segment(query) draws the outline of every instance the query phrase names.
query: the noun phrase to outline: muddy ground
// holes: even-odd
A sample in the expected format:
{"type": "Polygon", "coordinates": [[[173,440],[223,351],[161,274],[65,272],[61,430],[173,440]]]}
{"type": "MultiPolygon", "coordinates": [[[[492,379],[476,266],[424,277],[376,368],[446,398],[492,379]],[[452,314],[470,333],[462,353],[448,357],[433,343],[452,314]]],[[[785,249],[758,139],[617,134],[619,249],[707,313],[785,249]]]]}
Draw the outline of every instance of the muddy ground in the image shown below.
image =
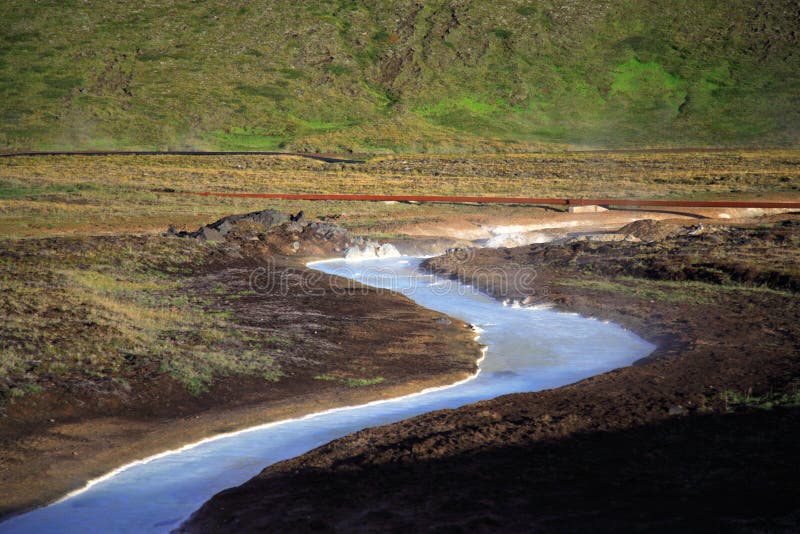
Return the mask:
{"type": "MultiPolygon", "coordinates": [[[[4,370],[0,383],[0,517],[49,502],[120,465],[215,434],[346,405],[393,397],[460,380],[475,372],[480,351],[468,326],[417,306],[407,298],[316,273],[304,266],[310,255],[334,255],[329,242],[302,238],[289,231],[283,240],[270,233],[265,239],[242,238],[233,243],[207,243],[174,237],[134,236],[43,239],[1,243],[0,257],[13,272],[15,284],[4,284],[2,305],[6,317],[1,339],[4,356],[23,359],[22,366],[4,370]],[[153,293],[155,299],[173,298],[172,313],[180,315],[182,302],[204,302],[196,313],[208,314],[208,328],[221,319],[242,335],[230,342],[241,343],[246,333],[247,350],[268,355],[276,370],[265,379],[261,371],[222,371],[192,391],[193,382],[177,380],[154,355],[152,344],[136,352],[137,347],[102,345],[104,339],[124,340],[118,320],[132,314],[134,335],[142,335],[138,318],[147,318],[152,309],[116,295],[117,286],[144,288],[145,275],[174,290],[153,293]],[[109,291],[84,302],[82,294],[57,285],[64,276],[90,276],[91,286],[112,285],[109,291]],[[145,264],[142,251],[154,249],[203,260],[145,264]],[[80,354],[99,348],[99,354],[91,363],[79,359],[80,354]],[[137,269],[136,285],[120,285],[137,269]],[[299,254],[291,247],[297,238],[304,242],[299,254]],[[108,310],[125,312],[104,319],[108,310]],[[286,248],[293,256],[280,254],[286,248]]],[[[185,339],[203,332],[168,332],[167,350],[204,350],[218,338],[185,339]]],[[[239,345],[219,348],[223,357],[234,357],[239,345]]]]}
{"type": "Polygon", "coordinates": [[[796,532],[800,527],[800,470],[796,445],[800,436],[800,261],[800,218],[795,215],[769,218],[746,225],[636,223],[620,231],[625,241],[599,242],[586,240],[491,250],[456,251],[427,262],[429,270],[476,284],[500,298],[543,304],[615,321],[658,345],[655,353],[633,365],[554,390],[510,395],[456,409],[431,413],[388,426],[364,430],[269,468],[244,485],[220,493],[200,509],[182,529],[189,532],[328,531],[668,531],[796,532]],[[536,282],[522,288],[497,282],[534,269],[536,282]]]}

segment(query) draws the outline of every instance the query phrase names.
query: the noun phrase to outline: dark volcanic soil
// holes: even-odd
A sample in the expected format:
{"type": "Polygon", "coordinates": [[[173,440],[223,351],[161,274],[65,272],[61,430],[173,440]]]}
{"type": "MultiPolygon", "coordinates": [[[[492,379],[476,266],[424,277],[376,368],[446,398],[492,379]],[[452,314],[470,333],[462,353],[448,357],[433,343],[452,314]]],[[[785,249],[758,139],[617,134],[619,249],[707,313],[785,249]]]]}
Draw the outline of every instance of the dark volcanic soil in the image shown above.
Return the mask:
{"type": "Polygon", "coordinates": [[[624,230],[646,240],[602,243],[586,241],[495,250],[458,251],[427,261],[431,270],[478,284],[502,297],[554,302],[559,308],[610,319],[633,329],[659,346],[654,354],[634,365],[554,390],[506,396],[457,409],[432,413],[384,427],[369,429],[335,441],[305,455],[268,468],[248,483],[220,494],[203,506],[182,529],[188,532],[319,531],[631,531],[797,531],[800,526],[800,467],[796,447],[800,434],[800,302],[798,298],[800,220],[790,217],[745,228],[712,226],[662,229],[642,225],[624,230]],[[523,289],[492,283],[485,270],[511,277],[535,266],[536,284],[523,289]]]}
{"type": "MultiPolygon", "coordinates": [[[[438,320],[443,315],[421,308],[403,296],[360,286],[306,269],[304,258],[275,255],[276,250],[289,249],[296,238],[304,241],[300,251],[332,255],[331,244],[315,238],[306,240],[289,232],[283,240],[269,236],[267,240],[247,239],[214,247],[210,261],[191,267],[185,292],[209,302],[213,313],[223,312],[239,330],[266,341],[256,348],[273,357],[282,374],[277,381],[267,381],[261,376],[234,374],[217,376],[206,391],[195,395],[157,365],[135,364],[120,367],[117,386],[109,377],[94,378],[80,366],[63,369],[61,375],[37,373],[35,358],[26,374],[16,379],[35,379],[38,391],[0,405],[0,516],[46,503],[121,465],[210,435],[341,406],[397,396],[462,379],[475,372],[480,352],[468,324],[438,320]],[[347,377],[381,377],[383,382],[362,387],[348,386],[347,377]],[[256,288],[250,286],[256,272],[256,288]]],[[[167,243],[178,238],[132,237],[32,240],[6,244],[0,256],[17,265],[30,265],[33,273],[49,273],[38,261],[42,254],[64,258],[78,250],[92,252],[105,248],[140,249],[154,242],[167,243]]],[[[72,327],[72,306],[51,307],[47,313],[64,316],[50,324],[66,326],[60,341],[92,340],[86,329],[97,324],[78,321],[72,327]]],[[[35,301],[6,303],[12,306],[29,306],[25,321],[42,320],[35,301]]],[[[15,376],[2,376],[3,386],[14,385],[15,376]]],[[[171,269],[160,274],[170,281],[171,269]]],[[[192,249],[194,241],[179,242],[192,249]]]]}

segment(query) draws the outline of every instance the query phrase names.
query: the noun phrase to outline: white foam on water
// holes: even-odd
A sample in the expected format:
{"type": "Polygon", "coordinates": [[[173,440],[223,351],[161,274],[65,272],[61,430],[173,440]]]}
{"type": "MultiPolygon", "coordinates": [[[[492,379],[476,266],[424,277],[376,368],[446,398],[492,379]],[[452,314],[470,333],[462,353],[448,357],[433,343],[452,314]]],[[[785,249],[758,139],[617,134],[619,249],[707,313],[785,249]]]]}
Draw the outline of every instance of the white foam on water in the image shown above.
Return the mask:
{"type": "Polygon", "coordinates": [[[308,264],[319,271],[358,279],[369,285],[401,291],[421,305],[471,323],[484,346],[478,373],[459,382],[394,399],[380,400],[358,406],[335,408],[301,417],[260,425],[240,431],[215,436],[127,464],[95,480],[56,503],[0,523],[0,533],[166,532],[176,527],[215,493],[246,481],[269,465],[295,456],[362,428],[390,423],[433,410],[455,407],[509,393],[556,387],[630,363],[652,352],[653,346],[616,325],[530,306],[521,308],[507,307],[467,286],[421,274],[418,270],[419,258],[401,257],[351,262],[336,260],[308,264]]]}
{"type": "Polygon", "coordinates": [[[352,261],[373,260],[377,258],[393,258],[402,256],[395,246],[389,243],[386,243],[378,246],[375,246],[370,244],[362,246],[355,245],[350,247],[345,251],[344,258],[348,261],[352,261]]]}
{"type": "Polygon", "coordinates": [[[562,236],[555,234],[550,234],[539,232],[522,232],[518,233],[511,233],[495,235],[482,243],[482,246],[489,248],[509,248],[528,245],[531,244],[546,243],[562,236]]]}

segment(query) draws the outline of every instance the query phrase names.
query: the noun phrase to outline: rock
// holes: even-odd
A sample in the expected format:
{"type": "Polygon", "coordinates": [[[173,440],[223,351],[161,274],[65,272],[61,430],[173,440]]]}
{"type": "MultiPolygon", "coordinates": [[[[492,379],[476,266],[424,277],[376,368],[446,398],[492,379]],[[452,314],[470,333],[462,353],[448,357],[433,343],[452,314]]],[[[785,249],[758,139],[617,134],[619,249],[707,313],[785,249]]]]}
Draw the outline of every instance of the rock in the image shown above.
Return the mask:
{"type": "Polygon", "coordinates": [[[690,227],[687,233],[687,235],[692,236],[699,235],[703,233],[704,227],[702,223],[698,223],[697,225],[690,227]]]}
{"type": "Polygon", "coordinates": [[[289,215],[283,213],[275,210],[264,210],[246,214],[229,216],[218,220],[191,233],[178,233],[179,236],[188,236],[200,239],[212,241],[221,241],[241,222],[251,222],[263,225],[266,231],[272,226],[289,221],[289,215]]]}
{"type": "Polygon", "coordinates": [[[234,227],[234,225],[228,220],[224,220],[216,229],[223,236],[227,236],[234,227]]]}
{"type": "Polygon", "coordinates": [[[347,238],[347,231],[343,228],[331,223],[325,222],[312,222],[307,224],[306,229],[318,236],[326,239],[343,238],[347,238]]]}
{"type": "Polygon", "coordinates": [[[638,242],[642,240],[630,234],[612,233],[600,233],[598,234],[591,234],[583,235],[566,240],[567,243],[580,242],[621,242],[619,241],[638,242]]]}
{"type": "Polygon", "coordinates": [[[223,241],[225,239],[224,235],[217,230],[213,228],[207,226],[200,229],[198,235],[196,236],[199,240],[216,242],[223,241]]]}
{"type": "Polygon", "coordinates": [[[255,212],[245,216],[244,218],[250,220],[261,223],[268,229],[272,226],[283,224],[289,220],[289,215],[285,213],[275,210],[265,210],[260,212],[255,212]]]}
{"type": "Polygon", "coordinates": [[[304,227],[303,227],[302,223],[295,221],[293,221],[288,224],[288,230],[292,232],[302,232],[304,227]]]}
{"type": "Polygon", "coordinates": [[[633,236],[645,242],[650,242],[659,241],[669,237],[682,233],[683,227],[679,225],[648,219],[643,219],[635,221],[624,226],[617,231],[618,234],[633,236]]]}
{"type": "Polygon", "coordinates": [[[436,319],[435,318],[435,322],[439,324],[448,325],[452,324],[452,322],[449,318],[445,317],[441,317],[436,319]]]}
{"type": "MultiPolygon", "coordinates": [[[[271,209],[240,215],[233,215],[220,219],[193,232],[176,232],[173,227],[166,235],[175,235],[181,237],[190,237],[207,241],[225,241],[231,244],[247,241],[264,241],[270,249],[277,253],[289,253],[301,251],[311,255],[328,254],[335,248],[342,252],[351,239],[347,230],[329,222],[311,222],[306,219],[302,210],[295,215],[286,214],[271,209]]],[[[380,244],[369,242],[369,246],[374,248],[369,252],[373,255],[380,244]]],[[[384,255],[393,255],[393,251],[387,248],[384,255]]],[[[368,244],[361,239],[362,246],[368,244]]]]}
{"type": "Polygon", "coordinates": [[[178,237],[182,238],[189,237],[197,237],[197,232],[191,234],[187,231],[183,230],[178,231],[174,226],[170,225],[167,231],[161,236],[166,237],[178,237]]]}
{"type": "Polygon", "coordinates": [[[668,409],[668,415],[672,416],[681,415],[685,413],[686,413],[686,411],[682,406],[678,405],[671,405],[668,409]]]}
{"type": "Polygon", "coordinates": [[[268,229],[272,226],[282,224],[290,220],[290,215],[284,213],[276,210],[262,210],[264,211],[253,212],[246,214],[229,216],[219,220],[207,226],[218,230],[225,225],[230,225],[234,223],[238,223],[244,221],[250,221],[262,224],[268,229]]]}
{"type": "Polygon", "coordinates": [[[445,250],[444,255],[453,255],[467,257],[472,255],[474,251],[474,247],[450,247],[445,250]]]}

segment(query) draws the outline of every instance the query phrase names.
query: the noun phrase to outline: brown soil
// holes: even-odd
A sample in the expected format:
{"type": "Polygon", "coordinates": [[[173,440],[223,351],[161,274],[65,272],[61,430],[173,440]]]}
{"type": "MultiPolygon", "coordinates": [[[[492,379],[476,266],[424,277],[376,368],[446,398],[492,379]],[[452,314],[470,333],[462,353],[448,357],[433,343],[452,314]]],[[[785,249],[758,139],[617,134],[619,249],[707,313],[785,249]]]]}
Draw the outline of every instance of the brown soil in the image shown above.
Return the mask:
{"type": "MultiPolygon", "coordinates": [[[[16,513],[53,500],[120,465],[212,435],[336,407],[393,397],[460,380],[475,372],[479,349],[467,324],[439,320],[442,315],[420,307],[401,295],[365,288],[314,272],[304,267],[306,259],[271,255],[278,243],[255,241],[244,241],[233,255],[220,250],[217,260],[196,270],[192,291],[210,295],[220,287],[239,296],[226,301],[225,308],[239,326],[257,331],[280,332],[292,340],[292,344],[268,347],[284,375],[274,383],[257,376],[227,376],[216,379],[205,394],[193,395],[182,385],[157,369],[144,369],[130,377],[128,390],[111,392],[51,380],[44,391],[0,407],[0,516],[16,513]],[[260,281],[284,280],[254,295],[246,292],[253,269],[268,266],[260,281]],[[383,377],[383,383],[350,388],[344,380],[319,380],[318,376],[348,376],[383,377]]],[[[28,241],[18,247],[58,249],[60,239],[40,243],[28,241]]],[[[123,237],[96,239],[119,240],[136,247],[144,238],[123,237]]],[[[310,250],[325,252],[318,242],[310,250]]]]}
{"type": "Polygon", "coordinates": [[[800,219],[787,217],[747,228],[707,225],[701,230],[644,228],[656,242],[584,242],[453,253],[428,261],[430,270],[479,284],[499,297],[554,302],[559,308],[608,319],[630,328],[659,346],[655,353],[634,365],[553,390],[510,395],[452,410],[441,411],[347,436],[302,456],[270,467],[246,484],[221,493],[203,506],[182,529],[191,532],[431,530],[435,531],[678,531],[797,531],[800,526],[800,471],[795,448],[800,435],[800,301],[797,297],[799,279],[800,219]],[[537,273],[536,288],[498,290],[483,273],[492,268],[509,276],[534,266],[537,273]]]}
{"type": "Polygon", "coordinates": [[[657,228],[661,234],[653,237],[661,240],[676,228],[714,218],[714,224],[748,224],[755,217],[781,217],[780,213],[787,210],[771,209],[693,208],[652,210],[638,209],[613,209],[605,212],[585,213],[571,213],[564,211],[529,208],[519,213],[507,208],[507,212],[486,213],[487,206],[482,206],[471,214],[441,215],[437,218],[398,225],[389,223],[388,231],[413,238],[417,241],[448,238],[455,245],[469,245],[471,241],[485,239],[493,236],[492,229],[516,227],[519,232],[535,228],[545,232],[567,234],[577,234],[585,232],[611,232],[631,224],[630,231],[618,230],[648,240],[647,227],[657,228]]]}

